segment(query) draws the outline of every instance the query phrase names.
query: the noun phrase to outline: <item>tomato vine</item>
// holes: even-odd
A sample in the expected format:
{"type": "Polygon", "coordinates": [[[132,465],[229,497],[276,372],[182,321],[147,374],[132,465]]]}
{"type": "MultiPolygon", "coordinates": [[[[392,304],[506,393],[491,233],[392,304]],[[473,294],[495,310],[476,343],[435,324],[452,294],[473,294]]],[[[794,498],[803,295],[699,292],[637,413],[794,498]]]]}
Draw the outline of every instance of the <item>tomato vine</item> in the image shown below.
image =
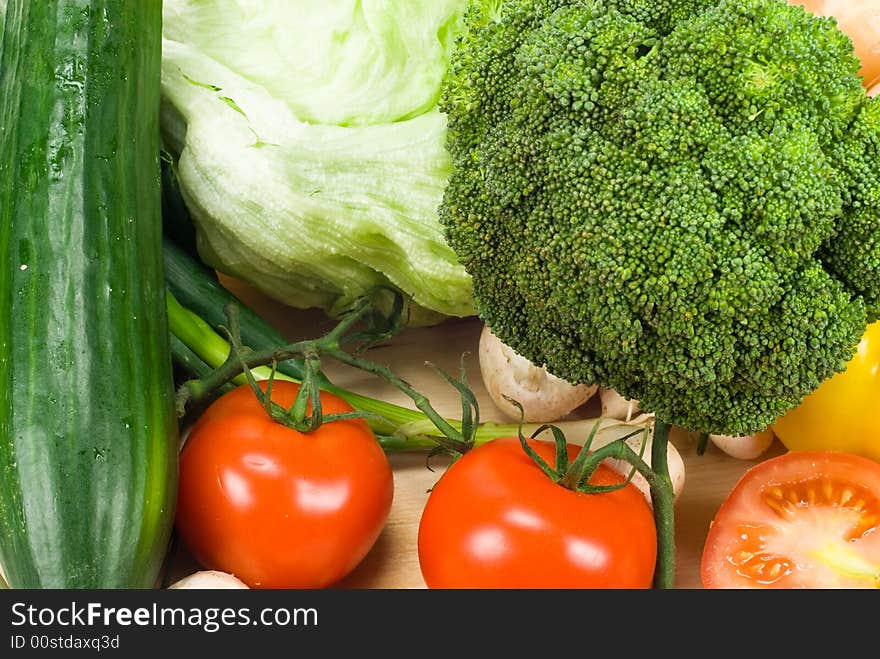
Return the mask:
{"type": "MultiPolygon", "coordinates": [[[[321,404],[321,359],[328,358],[369,373],[387,382],[409,397],[434,425],[438,433],[429,436],[437,444],[433,449],[460,456],[475,446],[475,433],[480,424],[478,401],[467,383],[464,366],[458,380],[439,368],[434,368],[460,395],[462,407],[460,427],[456,427],[434,409],[429,399],[385,366],[366,359],[363,355],[372,347],[395,336],[402,328],[403,299],[398,293],[390,314],[383,314],[367,299],[357,302],[332,330],[322,336],[268,349],[255,351],[242,344],[238,323],[238,307],[234,304],[226,306],[228,325],[226,329],[232,348],[226,362],[209,373],[183,383],[177,391],[177,412],[183,415],[191,404],[207,400],[216,391],[243,374],[266,412],[276,422],[301,432],[313,432],[328,422],[368,416],[357,410],[340,414],[324,414],[321,404]],[[304,362],[304,373],[297,397],[288,409],[272,401],[271,389],[277,363],[300,357],[304,362]],[[256,382],[250,369],[271,364],[272,370],[265,391],[256,382]]],[[[670,425],[656,418],[654,422],[650,466],[626,443],[627,435],[591,452],[590,446],[600,424],[595,425],[577,458],[569,465],[566,450],[557,450],[557,464],[552,468],[532,450],[520,431],[520,442],[524,451],[538,464],[548,477],[565,487],[600,496],[606,490],[589,485],[589,477],[606,458],[627,461],[649,484],[656,528],[658,556],[654,581],[656,588],[672,588],[674,580],[674,520],[673,491],[667,461],[670,425]]],[[[548,425],[536,430],[532,438],[547,430],[551,431],[558,446],[565,446],[566,439],[560,428],[548,425]]]]}

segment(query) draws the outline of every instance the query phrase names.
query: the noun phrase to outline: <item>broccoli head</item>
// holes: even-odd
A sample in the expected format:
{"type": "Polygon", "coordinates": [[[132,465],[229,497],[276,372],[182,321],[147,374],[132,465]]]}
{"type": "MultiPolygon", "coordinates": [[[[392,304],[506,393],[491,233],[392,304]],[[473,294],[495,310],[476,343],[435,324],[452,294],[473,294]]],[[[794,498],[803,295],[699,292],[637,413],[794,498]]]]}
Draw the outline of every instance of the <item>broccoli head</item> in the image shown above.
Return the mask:
{"type": "Polygon", "coordinates": [[[695,431],[737,435],[763,430],[827,378],[845,367],[867,326],[880,312],[880,99],[870,100],[861,85],[852,44],[831,19],[817,18],[780,0],[484,0],[471,5],[444,85],[441,106],[448,116],[448,146],[455,165],[439,211],[448,241],[473,279],[476,309],[495,334],[519,353],[569,381],[599,383],[637,400],[663,420],[695,431]]]}

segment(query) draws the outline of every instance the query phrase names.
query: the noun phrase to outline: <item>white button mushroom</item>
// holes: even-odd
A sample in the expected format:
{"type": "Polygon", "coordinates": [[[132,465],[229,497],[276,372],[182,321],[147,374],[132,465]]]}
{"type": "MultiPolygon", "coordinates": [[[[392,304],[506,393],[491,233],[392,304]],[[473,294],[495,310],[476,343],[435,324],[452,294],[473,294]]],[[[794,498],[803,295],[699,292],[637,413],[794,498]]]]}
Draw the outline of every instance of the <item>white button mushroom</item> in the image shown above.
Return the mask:
{"type": "Polygon", "coordinates": [[[771,429],[747,436],[709,435],[709,439],[721,450],[732,457],[744,460],[752,460],[758,458],[769,449],[775,438],[771,429]]]}
{"type": "Polygon", "coordinates": [[[206,570],[194,573],[183,578],[168,587],[171,589],[248,589],[248,586],[234,576],[224,572],[212,570],[206,570]]]}
{"type": "Polygon", "coordinates": [[[485,325],[479,340],[479,360],[484,386],[498,409],[511,419],[520,420],[522,412],[507,398],[517,401],[522,407],[526,422],[547,423],[560,419],[588,401],[597,392],[598,386],[585,384],[574,385],[550,373],[543,367],[537,366],[517,353],[498,339],[485,325]]]}
{"type": "Polygon", "coordinates": [[[601,403],[601,413],[603,417],[614,419],[629,420],[638,416],[640,412],[639,403],[637,400],[629,399],[625,398],[615,391],[601,386],[598,393],[601,403]]]}

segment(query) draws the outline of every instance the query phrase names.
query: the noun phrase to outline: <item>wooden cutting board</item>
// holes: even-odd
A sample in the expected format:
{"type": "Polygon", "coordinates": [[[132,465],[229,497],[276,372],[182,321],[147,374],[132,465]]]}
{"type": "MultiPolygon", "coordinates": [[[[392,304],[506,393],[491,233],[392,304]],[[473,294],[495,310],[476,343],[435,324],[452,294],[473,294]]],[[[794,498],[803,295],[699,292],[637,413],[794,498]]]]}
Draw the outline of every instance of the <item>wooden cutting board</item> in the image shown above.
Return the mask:
{"type": "MultiPolygon", "coordinates": [[[[469,382],[480,403],[481,419],[509,422],[495,407],[482,385],[477,354],[479,336],[482,326],[477,318],[448,320],[436,326],[406,330],[387,344],[375,348],[369,353],[372,360],[386,365],[427,396],[438,412],[455,418],[460,412],[459,396],[425,362],[431,362],[451,373],[457,373],[464,353],[469,382]]],[[[429,470],[424,453],[389,455],[395,478],[395,498],[387,525],[373,549],[357,569],[338,586],[342,588],[381,588],[404,589],[425,587],[419,568],[416,547],[419,518],[430,489],[448,464],[443,457],[432,458],[429,470]]],[[[676,504],[676,587],[681,588],[701,588],[699,571],[702,548],[712,518],[727,494],[747,468],[756,462],[731,458],[710,444],[704,456],[697,455],[694,441],[684,433],[676,432],[672,440],[684,460],[686,471],[685,486],[676,504]]],[[[296,310],[277,303],[234,280],[222,278],[227,286],[291,340],[318,336],[333,325],[321,312],[296,310]]],[[[401,393],[372,376],[328,361],[323,369],[338,386],[411,408],[411,401],[401,393]]],[[[566,419],[590,428],[590,419],[598,415],[597,397],[566,419]]],[[[199,568],[181,547],[173,572],[180,577],[199,568]]],[[[777,440],[761,459],[784,452],[784,448],[777,440]]]]}

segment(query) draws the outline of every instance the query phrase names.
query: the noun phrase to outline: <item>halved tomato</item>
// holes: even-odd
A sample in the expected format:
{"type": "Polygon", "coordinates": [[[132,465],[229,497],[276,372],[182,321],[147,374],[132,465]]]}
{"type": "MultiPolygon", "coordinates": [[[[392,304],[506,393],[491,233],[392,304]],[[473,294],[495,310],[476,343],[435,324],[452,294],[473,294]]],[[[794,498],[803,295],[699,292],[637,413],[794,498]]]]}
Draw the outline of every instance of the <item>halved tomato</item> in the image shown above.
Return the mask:
{"type": "Polygon", "coordinates": [[[703,587],[711,588],[880,588],[880,464],[863,457],[836,451],[799,451],[785,454],[759,463],[748,470],[726,498],[711,524],[702,555],[701,574],[703,587]]]}

